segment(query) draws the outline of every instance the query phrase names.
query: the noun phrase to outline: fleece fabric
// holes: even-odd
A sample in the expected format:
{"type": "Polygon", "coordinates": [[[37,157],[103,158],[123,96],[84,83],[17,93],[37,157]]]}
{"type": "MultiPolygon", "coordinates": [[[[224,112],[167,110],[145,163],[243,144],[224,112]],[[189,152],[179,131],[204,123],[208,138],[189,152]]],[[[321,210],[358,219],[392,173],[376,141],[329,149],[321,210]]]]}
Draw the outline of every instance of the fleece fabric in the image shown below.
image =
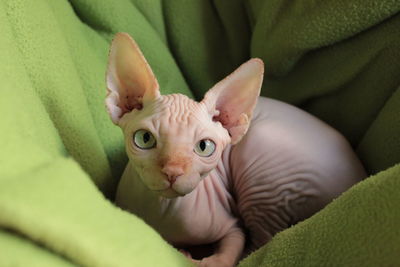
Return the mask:
{"type": "Polygon", "coordinates": [[[397,266],[400,262],[400,194],[400,29],[400,0],[342,0],[334,1],[296,0],[243,1],[123,0],[0,0],[0,266],[190,266],[189,262],[139,218],[120,209],[112,203],[120,176],[127,161],[121,131],[111,123],[105,109],[105,73],[109,45],[115,32],[127,32],[136,40],[156,75],[163,94],[180,93],[200,99],[206,90],[250,57],[259,57],[265,61],[266,69],[262,94],[294,104],[312,113],[342,132],[352,144],[371,176],[353,187],[314,216],[280,233],[269,243],[242,261],[239,266],[397,266]]]}

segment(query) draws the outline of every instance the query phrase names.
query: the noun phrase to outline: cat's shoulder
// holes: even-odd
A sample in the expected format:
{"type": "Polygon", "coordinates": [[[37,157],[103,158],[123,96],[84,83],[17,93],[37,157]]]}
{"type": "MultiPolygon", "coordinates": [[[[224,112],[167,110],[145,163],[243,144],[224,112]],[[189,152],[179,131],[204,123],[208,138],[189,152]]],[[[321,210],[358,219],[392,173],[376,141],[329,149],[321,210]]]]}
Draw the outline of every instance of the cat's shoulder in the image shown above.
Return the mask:
{"type": "Polygon", "coordinates": [[[261,131],[283,131],[287,134],[297,136],[301,139],[317,138],[318,137],[325,139],[325,137],[329,137],[330,140],[343,141],[343,136],[336,130],[329,125],[313,115],[295,106],[275,99],[264,97],[259,97],[258,101],[253,114],[252,123],[253,128],[262,128],[261,131]]]}

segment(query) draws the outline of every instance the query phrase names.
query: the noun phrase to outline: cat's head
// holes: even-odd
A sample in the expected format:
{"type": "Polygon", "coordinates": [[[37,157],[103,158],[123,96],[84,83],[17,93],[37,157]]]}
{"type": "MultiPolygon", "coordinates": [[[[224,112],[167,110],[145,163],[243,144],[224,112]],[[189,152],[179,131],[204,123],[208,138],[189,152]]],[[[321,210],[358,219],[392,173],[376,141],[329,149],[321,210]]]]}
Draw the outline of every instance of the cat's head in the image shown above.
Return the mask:
{"type": "Polygon", "coordinates": [[[204,98],[200,103],[180,94],[160,95],[158,83],[150,67],[136,44],[128,34],[118,33],[114,39],[111,46],[107,76],[107,92],[106,105],[112,121],[122,129],[125,137],[126,150],[133,167],[147,188],[157,192],[162,196],[169,198],[180,196],[190,193],[207,174],[215,168],[225,147],[229,144],[236,144],[246,134],[261,87],[263,75],[263,62],[258,59],[252,59],[242,65],[230,75],[218,83],[206,93],[204,98]]]}

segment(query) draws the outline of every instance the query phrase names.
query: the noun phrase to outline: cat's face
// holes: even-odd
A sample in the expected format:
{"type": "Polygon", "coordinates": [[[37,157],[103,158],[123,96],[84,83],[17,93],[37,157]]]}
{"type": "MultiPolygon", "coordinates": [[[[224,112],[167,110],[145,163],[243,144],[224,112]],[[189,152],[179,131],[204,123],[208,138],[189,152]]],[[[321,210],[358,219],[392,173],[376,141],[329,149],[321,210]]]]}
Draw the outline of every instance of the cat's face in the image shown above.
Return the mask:
{"type": "Polygon", "coordinates": [[[216,167],[223,150],[231,140],[228,132],[219,121],[214,121],[209,113],[205,104],[194,101],[183,95],[175,94],[160,97],[150,102],[141,109],[133,111],[123,117],[125,142],[126,150],[133,167],[144,184],[151,190],[155,191],[161,195],[168,198],[180,196],[190,193],[205,176],[216,167]]]}
{"type": "Polygon", "coordinates": [[[251,59],[226,78],[209,90],[201,102],[196,102],[183,95],[177,94],[161,96],[159,90],[159,85],[149,66],[135,42],[126,34],[121,33],[116,35],[111,47],[107,75],[107,91],[106,106],[113,122],[122,128],[124,133],[126,149],[130,162],[140,178],[147,188],[165,197],[171,198],[185,195],[194,190],[198,184],[209,172],[215,168],[226,145],[230,143],[235,144],[244,136],[249,126],[252,114],[261,88],[263,73],[263,62],[258,59],[251,59]]]}

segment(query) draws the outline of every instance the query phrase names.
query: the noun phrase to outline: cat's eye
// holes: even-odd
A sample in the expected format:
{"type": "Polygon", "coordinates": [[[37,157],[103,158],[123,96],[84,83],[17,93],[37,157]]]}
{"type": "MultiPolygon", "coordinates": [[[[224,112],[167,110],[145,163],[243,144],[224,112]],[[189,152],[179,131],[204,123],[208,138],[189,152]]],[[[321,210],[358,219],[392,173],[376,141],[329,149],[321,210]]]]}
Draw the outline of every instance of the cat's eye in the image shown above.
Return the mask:
{"type": "Polygon", "coordinates": [[[216,145],[215,144],[212,140],[208,139],[202,139],[196,144],[194,150],[197,155],[204,157],[208,157],[212,155],[215,150],[216,145]]]}
{"type": "Polygon", "coordinates": [[[134,143],[138,148],[143,149],[150,149],[155,147],[156,145],[156,140],[152,134],[152,133],[146,130],[142,129],[140,129],[135,132],[133,137],[134,143]]]}

